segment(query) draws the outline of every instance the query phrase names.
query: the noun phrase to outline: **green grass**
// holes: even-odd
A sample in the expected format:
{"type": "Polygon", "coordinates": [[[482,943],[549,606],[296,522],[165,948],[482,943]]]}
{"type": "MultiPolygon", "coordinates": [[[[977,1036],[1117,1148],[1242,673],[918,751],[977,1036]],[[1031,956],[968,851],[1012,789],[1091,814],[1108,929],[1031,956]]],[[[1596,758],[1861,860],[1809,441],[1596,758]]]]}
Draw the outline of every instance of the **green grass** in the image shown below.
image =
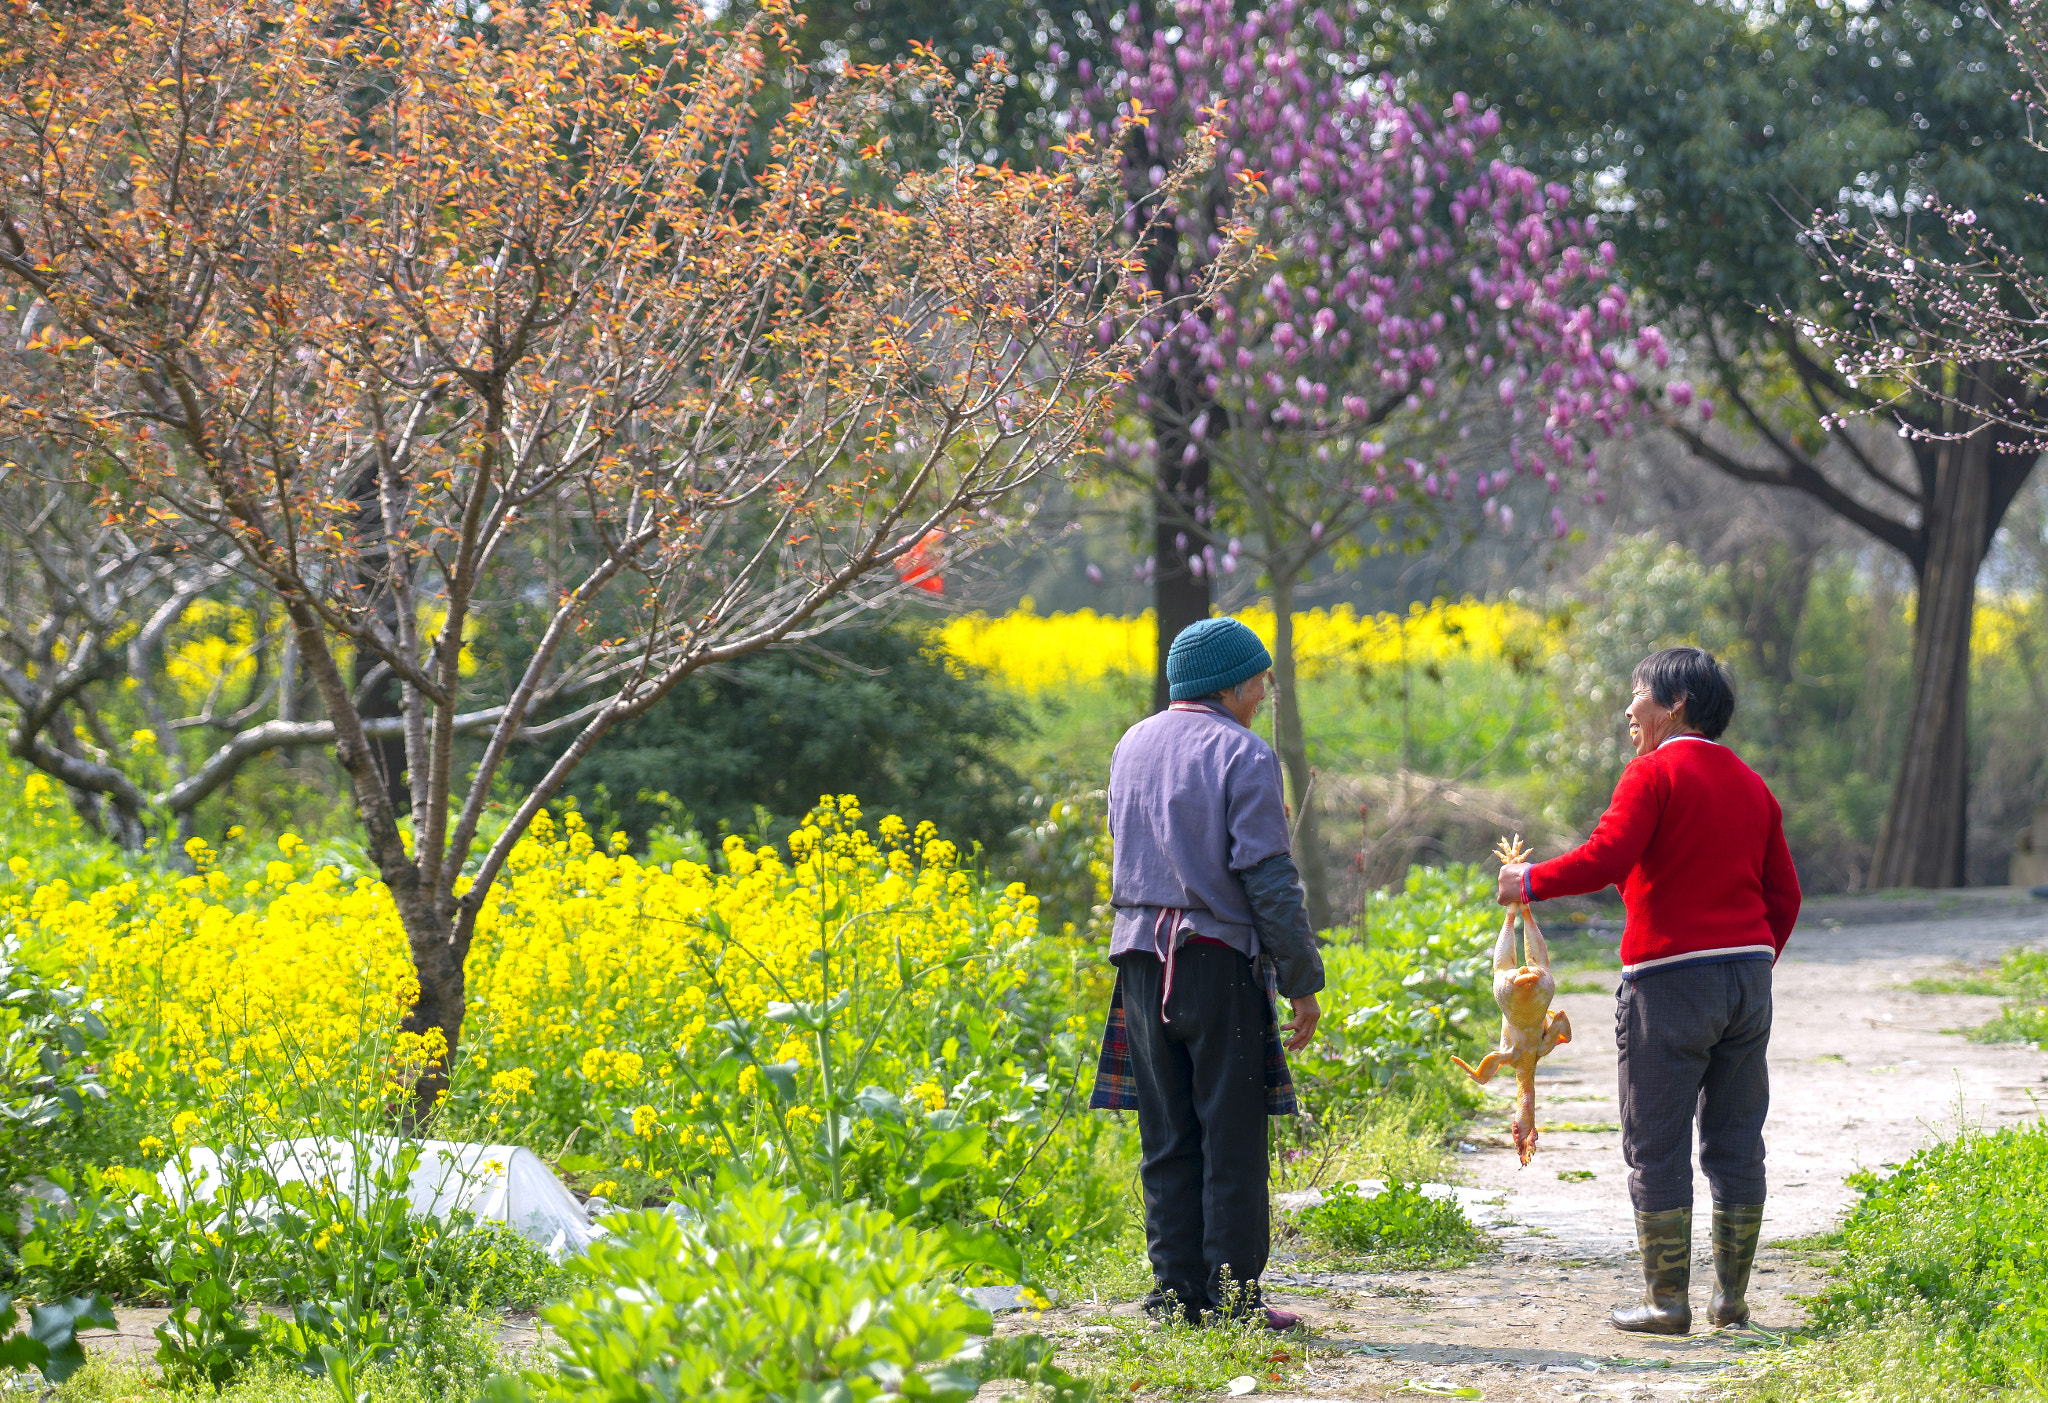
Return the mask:
{"type": "Polygon", "coordinates": [[[1321,1127],[1305,1129],[1295,1122],[1274,1127],[1274,1189],[1282,1191],[1350,1179],[1366,1178],[1410,1182],[1450,1182],[1459,1170],[1447,1139],[1456,1122],[1445,1115],[1441,1099],[1412,1091],[1381,1096],[1348,1115],[1337,1116],[1321,1127]]]}
{"type": "MultiPolygon", "coordinates": [[[[65,1383],[41,1395],[52,1403],[233,1403],[336,1403],[339,1394],[325,1375],[316,1377],[282,1359],[261,1360],[218,1393],[204,1383],[183,1387],[167,1384],[151,1359],[127,1360],[97,1354],[65,1383]]],[[[498,1369],[520,1367],[525,1361],[500,1358],[481,1350],[455,1371],[423,1369],[402,1363],[373,1369],[358,1379],[360,1403],[442,1403],[446,1400],[477,1398],[487,1377],[498,1369]]]]}
{"type": "Polygon", "coordinates": [[[1223,1323],[1201,1326],[1126,1317],[1107,1317],[1089,1323],[1096,1332],[1060,1340],[1060,1366],[1099,1383],[1106,1398],[1144,1396],[1183,1399],[1224,1394],[1233,1379],[1251,1376],[1261,1392],[1277,1391],[1301,1376],[1309,1344],[1302,1329],[1278,1337],[1255,1322],[1223,1323]]]}
{"type": "Polygon", "coordinates": [[[2048,1123],[2037,1122],[1986,1133],[1966,1127],[1954,1138],[1919,1152],[1887,1179],[1865,1174],[1850,1181],[1864,1196],[1826,1246],[1839,1251],[1832,1280],[1807,1303],[1813,1336],[1764,1353],[1738,1395],[1752,1403],[1843,1397],[1880,1403],[1919,1399],[2040,1398],[2048,1381],[2048,1123]]]}
{"type": "Polygon", "coordinates": [[[1917,992],[1986,995],[2026,998],[2048,998],[2048,951],[2017,948],[2008,952],[1998,964],[1987,969],[1967,970],[1952,975],[1928,977],[1911,981],[1908,987],[1917,992]]]}
{"type": "Polygon", "coordinates": [[[1908,986],[1917,992],[2000,996],[2008,1001],[2000,1013],[1988,1022],[1967,1031],[1970,1040],[1985,1043],[2025,1042],[2039,1046],[2048,1042],[2048,951],[2020,948],[2009,951],[1997,965],[1988,969],[1914,980],[1908,986]]]}

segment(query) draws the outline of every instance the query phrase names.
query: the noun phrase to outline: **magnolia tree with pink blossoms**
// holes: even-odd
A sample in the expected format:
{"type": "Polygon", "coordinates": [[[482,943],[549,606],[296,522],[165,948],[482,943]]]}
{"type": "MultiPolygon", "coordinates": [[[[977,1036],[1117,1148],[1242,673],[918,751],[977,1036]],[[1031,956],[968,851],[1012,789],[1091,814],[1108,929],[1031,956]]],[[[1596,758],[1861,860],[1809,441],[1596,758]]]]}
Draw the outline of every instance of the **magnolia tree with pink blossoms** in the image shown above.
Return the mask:
{"type": "Polygon", "coordinates": [[[1295,683],[1292,618],[1297,592],[1326,552],[1409,548],[1450,528],[1567,534],[1569,506],[1600,497],[1592,441],[1626,431],[1647,400],[1635,370],[1669,363],[1662,335],[1635,323],[1591,214],[1573,209],[1570,191],[1488,154],[1500,120],[1459,97],[1441,114],[1404,99],[1396,82],[1347,59],[1340,13],[1283,3],[1237,18],[1225,0],[1182,4],[1169,27],[1143,32],[1134,9],[1115,47],[1120,68],[1088,93],[1095,113],[1144,117],[1123,131],[1129,233],[1140,243],[1153,290],[1176,297],[1238,238],[1226,200],[1247,181],[1261,192],[1249,214],[1261,261],[1193,311],[1148,327],[1154,347],[1135,399],[1149,433],[1111,439],[1111,455],[1153,480],[1159,547],[1148,565],[1160,594],[1161,656],[1178,628],[1207,612],[1209,586],[1220,576],[1256,572],[1270,589],[1277,621],[1275,735],[1301,825],[1296,848],[1317,926],[1331,919],[1295,683]],[[1153,189],[1198,120],[1221,109],[1218,168],[1200,197],[1169,206],[1153,189]]]}

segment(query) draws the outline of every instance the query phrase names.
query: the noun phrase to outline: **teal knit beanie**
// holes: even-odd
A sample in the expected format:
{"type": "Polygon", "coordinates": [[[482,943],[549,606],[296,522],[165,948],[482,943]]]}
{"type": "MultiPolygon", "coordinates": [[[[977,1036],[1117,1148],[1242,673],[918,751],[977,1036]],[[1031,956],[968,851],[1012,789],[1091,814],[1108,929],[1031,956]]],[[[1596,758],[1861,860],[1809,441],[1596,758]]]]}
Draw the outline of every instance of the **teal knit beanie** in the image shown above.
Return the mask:
{"type": "Polygon", "coordinates": [[[1179,632],[1170,647],[1166,666],[1170,700],[1178,701],[1203,697],[1235,686],[1271,668],[1272,657],[1252,629],[1233,619],[1217,617],[1202,620],[1179,632]]]}

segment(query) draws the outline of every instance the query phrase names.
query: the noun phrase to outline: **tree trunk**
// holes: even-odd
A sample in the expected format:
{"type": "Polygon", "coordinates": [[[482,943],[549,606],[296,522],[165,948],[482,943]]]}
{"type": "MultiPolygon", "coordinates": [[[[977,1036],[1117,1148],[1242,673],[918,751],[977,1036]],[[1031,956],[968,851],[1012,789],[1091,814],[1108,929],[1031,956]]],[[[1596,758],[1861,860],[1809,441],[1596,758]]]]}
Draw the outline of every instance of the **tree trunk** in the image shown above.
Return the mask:
{"type": "Polygon", "coordinates": [[[1994,515],[1992,462],[1995,434],[1982,430],[1970,437],[1935,443],[1922,531],[1926,549],[1918,568],[1914,651],[1905,747],[1897,779],[1873,857],[1871,887],[1945,887],[1961,885],[1964,879],[1970,643],[1977,576],[2002,507],[1994,515]]]}
{"type": "Polygon", "coordinates": [[[1165,438],[1161,438],[1161,464],[1155,490],[1155,570],[1153,579],[1157,642],[1153,710],[1162,711],[1168,706],[1167,658],[1172,643],[1182,630],[1210,616],[1212,604],[1208,574],[1197,576],[1189,569],[1188,560],[1200,554],[1202,541],[1191,528],[1198,504],[1206,495],[1210,467],[1205,454],[1191,464],[1167,466],[1164,460],[1165,438]]]}
{"type": "Polygon", "coordinates": [[[419,985],[419,996],[400,1024],[400,1032],[428,1039],[418,1058],[419,1073],[413,1087],[413,1099],[404,1116],[408,1127],[418,1128],[446,1092],[466,1012],[465,946],[456,943],[452,913],[437,910],[432,894],[416,884],[399,907],[419,985]]]}
{"type": "Polygon", "coordinates": [[[1302,879],[1311,927],[1319,932],[1331,927],[1327,877],[1315,806],[1297,689],[1292,619],[1295,579],[1276,570],[1273,575],[1273,601],[1277,637],[1274,650],[1276,747],[1286,775],[1295,822],[1294,858],[1302,879]]]}
{"type": "MultiPolygon", "coordinates": [[[[1155,451],[1153,584],[1157,642],[1153,705],[1156,713],[1170,704],[1166,664],[1172,642],[1183,629],[1210,616],[1212,600],[1210,574],[1189,568],[1205,545],[1211,463],[1208,446],[1221,428],[1221,411],[1204,389],[1205,371],[1182,360],[1182,349],[1170,342],[1158,349],[1142,380],[1155,451]],[[1214,421],[1198,435],[1194,426],[1204,418],[1214,421]]],[[[1151,205],[1141,243],[1147,286],[1166,299],[1182,296],[1195,270],[1183,267],[1182,233],[1174,212],[1151,205]]],[[[1132,143],[1126,162],[1142,171],[1151,164],[1142,130],[1133,126],[1126,140],[1132,143]]]]}

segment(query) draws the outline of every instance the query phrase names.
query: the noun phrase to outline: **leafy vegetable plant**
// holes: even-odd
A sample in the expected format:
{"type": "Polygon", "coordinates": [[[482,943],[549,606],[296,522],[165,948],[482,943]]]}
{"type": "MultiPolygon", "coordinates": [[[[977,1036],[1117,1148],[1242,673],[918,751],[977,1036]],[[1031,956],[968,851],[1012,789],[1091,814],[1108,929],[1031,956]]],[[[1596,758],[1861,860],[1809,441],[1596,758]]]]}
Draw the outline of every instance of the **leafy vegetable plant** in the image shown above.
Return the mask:
{"type": "Polygon", "coordinates": [[[607,1220],[614,1233],[573,1264],[579,1283],[567,1301],[542,1312],[556,1339],[550,1348],[558,1368],[496,1380],[492,1403],[628,1403],[681,1398],[733,1403],[786,1398],[862,1403],[883,1398],[955,1403],[972,1397],[990,1372],[1025,1373],[1061,1397],[1077,1397],[1078,1386],[1049,1365],[1044,1348],[1013,1341],[993,1350],[969,1349],[970,1337],[992,1334],[990,1317],[947,1283],[961,1265],[947,1235],[903,1225],[881,1210],[810,1205],[795,1193],[758,1183],[720,1194],[691,1192],[665,1212],[641,1211],[607,1220]]]}
{"type": "Polygon", "coordinates": [[[1487,1242],[1453,1197],[1431,1198],[1414,1185],[1390,1184],[1379,1194],[1363,1195],[1356,1184],[1343,1183],[1327,1193],[1321,1203],[1302,1212],[1301,1223],[1312,1238],[1335,1254],[1364,1257],[1381,1266],[1421,1266],[1439,1262],[1468,1260],[1483,1250],[1487,1242]]]}

